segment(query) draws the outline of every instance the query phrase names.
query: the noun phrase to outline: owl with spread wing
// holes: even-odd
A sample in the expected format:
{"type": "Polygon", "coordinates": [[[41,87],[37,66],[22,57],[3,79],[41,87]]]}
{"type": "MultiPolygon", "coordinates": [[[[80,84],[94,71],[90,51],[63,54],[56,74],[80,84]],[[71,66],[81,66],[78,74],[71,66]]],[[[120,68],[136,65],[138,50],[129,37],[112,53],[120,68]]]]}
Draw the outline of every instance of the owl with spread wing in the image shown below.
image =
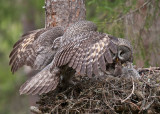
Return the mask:
{"type": "Polygon", "coordinates": [[[127,40],[119,38],[114,37],[105,33],[101,33],[97,31],[97,28],[95,24],[89,21],[79,21],[69,26],[65,32],[62,27],[56,27],[45,29],[41,29],[29,32],[23,35],[21,39],[13,46],[13,49],[10,54],[10,60],[11,70],[13,73],[17,70],[24,65],[30,66],[34,69],[40,70],[41,71],[28,80],[21,86],[20,90],[20,94],[38,94],[47,93],[55,89],[59,83],[59,82],[63,83],[67,85],[72,77],[77,73],[82,76],[86,75],[90,78],[94,77],[99,76],[100,72],[105,72],[112,66],[115,71],[112,75],[116,74],[116,67],[113,66],[120,65],[124,63],[133,61],[132,46],[127,40]]]}

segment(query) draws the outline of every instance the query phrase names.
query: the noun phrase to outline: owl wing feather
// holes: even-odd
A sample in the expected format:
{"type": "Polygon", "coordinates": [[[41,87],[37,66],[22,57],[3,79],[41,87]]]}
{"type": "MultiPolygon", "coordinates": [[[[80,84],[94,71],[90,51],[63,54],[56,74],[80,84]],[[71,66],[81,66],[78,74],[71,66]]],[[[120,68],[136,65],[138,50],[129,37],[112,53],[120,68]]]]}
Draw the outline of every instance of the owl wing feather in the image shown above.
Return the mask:
{"type": "MultiPolygon", "coordinates": [[[[53,42],[56,38],[62,36],[63,34],[63,30],[60,28],[62,27],[52,27],[54,28],[49,28],[45,29],[45,28],[32,31],[27,33],[21,36],[23,37],[18,41],[17,41],[13,47],[13,49],[10,54],[9,56],[10,60],[9,65],[11,65],[11,70],[13,73],[18,70],[18,69],[24,65],[26,65],[30,66],[34,69],[39,69],[39,70],[44,68],[49,62],[53,56],[54,55],[54,51],[51,49],[53,44],[53,42]]],[[[59,45],[58,42],[57,43],[56,41],[57,45],[59,45]]],[[[57,41],[59,41],[58,39],[57,41]]]]}
{"type": "Polygon", "coordinates": [[[68,66],[73,68],[74,69],[82,75],[87,74],[90,78],[92,75],[93,74],[98,75],[99,69],[100,66],[101,70],[105,70],[105,65],[109,63],[113,63],[112,54],[113,53],[117,53],[117,46],[115,42],[118,42],[118,39],[110,37],[110,36],[106,34],[102,34],[98,32],[90,31],[92,32],[85,32],[73,37],[78,37],[80,38],[75,38],[76,40],[71,42],[67,44],[62,46],[58,52],[57,52],[53,61],[52,69],[54,69],[55,66],[58,67],[68,64],[68,66]]]}
{"type": "Polygon", "coordinates": [[[51,73],[50,70],[51,65],[49,65],[51,64],[47,65],[44,69],[34,76],[28,80],[21,86],[19,92],[20,90],[20,94],[30,94],[34,95],[37,94],[41,95],[43,93],[47,93],[52,90],[54,90],[57,86],[59,82],[59,79],[60,75],[59,77],[60,72],[59,68],[55,68],[51,73]]]}
{"type": "Polygon", "coordinates": [[[18,70],[18,69],[24,65],[33,66],[33,63],[36,58],[36,56],[35,51],[33,47],[33,43],[39,36],[39,35],[45,31],[44,29],[40,29],[32,31],[31,31],[22,35],[21,39],[16,42],[13,47],[13,49],[10,54],[9,56],[10,60],[9,65],[11,65],[11,70],[13,73],[18,70]]]}

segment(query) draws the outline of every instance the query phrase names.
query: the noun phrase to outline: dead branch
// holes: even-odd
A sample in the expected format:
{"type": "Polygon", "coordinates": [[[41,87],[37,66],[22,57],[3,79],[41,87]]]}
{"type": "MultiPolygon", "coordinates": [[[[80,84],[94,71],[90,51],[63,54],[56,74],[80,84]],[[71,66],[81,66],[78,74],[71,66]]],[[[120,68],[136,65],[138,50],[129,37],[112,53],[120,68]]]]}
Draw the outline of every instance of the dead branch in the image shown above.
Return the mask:
{"type": "Polygon", "coordinates": [[[159,72],[156,70],[160,68],[154,67],[147,69],[148,68],[142,69],[140,69],[141,72],[145,74],[145,75],[140,74],[141,78],[137,80],[136,80],[132,77],[115,77],[110,75],[106,75],[106,79],[102,80],[89,79],[86,77],[82,77],[80,78],[74,77],[73,81],[77,83],[74,87],[70,87],[64,91],[60,91],[56,90],[45,95],[43,95],[38,103],[39,105],[38,109],[43,113],[98,113],[128,113],[132,112],[133,113],[137,113],[141,114],[145,112],[145,111],[155,113],[159,113],[160,95],[160,88],[159,90],[160,82],[160,70],[159,72]],[[150,73],[149,70],[154,70],[151,72],[156,72],[154,73],[150,73]]]}
{"type": "Polygon", "coordinates": [[[131,77],[132,79],[132,88],[133,86],[132,91],[129,96],[125,99],[121,101],[123,103],[127,100],[134,94],[135,89],[134,80],[133,82],[133,77],[131,77]]]}

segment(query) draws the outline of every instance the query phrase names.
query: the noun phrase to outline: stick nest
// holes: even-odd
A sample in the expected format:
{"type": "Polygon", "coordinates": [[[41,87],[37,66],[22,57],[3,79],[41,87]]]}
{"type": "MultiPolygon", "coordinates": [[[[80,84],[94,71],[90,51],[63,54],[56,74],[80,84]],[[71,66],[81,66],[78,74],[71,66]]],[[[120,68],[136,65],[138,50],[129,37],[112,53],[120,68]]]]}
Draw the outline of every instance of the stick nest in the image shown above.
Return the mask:
{"type": "Polygon", "coordinates": [[[141,78],[140,79],[136,79],[133,77],[123,77],[125,76],[118,77],[110,76],[106,76],[106,78],[102,80],[90,79],[86,77],[76,77],[73,79],[76,84],[77,85],[71,86],[65,90],[61,90],[59,86],[56,90],[41,96],[40,100],[36,103],[40,105],[39,106],[38,108],[41,113],[53,113],[51,114],[58,113],[66,113],[70,114],[89,113],[93,114],[94,113],[100,113],[104,114],[108,113],[113,114],[120,113],[120,114],[124,113],[131,114],[129,113],[135,114],[140,113],[138,114],[146,113],[151,114],[156,113],[160,113],[160,70],[140,69],[139,72],[141,74],[141,78]]]}

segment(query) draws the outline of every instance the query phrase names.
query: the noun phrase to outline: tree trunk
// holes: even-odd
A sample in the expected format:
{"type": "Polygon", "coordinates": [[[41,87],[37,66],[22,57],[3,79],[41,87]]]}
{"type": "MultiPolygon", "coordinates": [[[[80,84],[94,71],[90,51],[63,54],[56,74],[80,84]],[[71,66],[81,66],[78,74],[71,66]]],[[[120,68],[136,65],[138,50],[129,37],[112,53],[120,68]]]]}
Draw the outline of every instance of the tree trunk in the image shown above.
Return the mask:
{"type": "MultiPolygon", "coordinates": [[[[135,52],[134,53],[137,67],[143,67],[147,65],[150,66],[159,66],[160,62],[160,53],[156,53],[159,52],[160,52],[160,43],[159,45],[160,39],[159,40],[160,32],[160,9],[158,8],[160,5],[160,1],[155,1],[137,0],[136,9],[139,9],[138,12],[133,13],[125,17],[125,25],[126,31],[125,33],[126,37],[130,38],[129,41],[134,42],[134,48],[135,52]]],[[[128,2],[130,2],[129,0],[128,2]]]]}
{"type": "Polygon", "coordinates": [[[79,20],[84,20],[86,16],[86,11],[85,7],[84,0],[45,0],[46,19],[45,24],[46,28],[51,27],[58,26],[62,26],[66,29],[69,25],[79,20]]]}

